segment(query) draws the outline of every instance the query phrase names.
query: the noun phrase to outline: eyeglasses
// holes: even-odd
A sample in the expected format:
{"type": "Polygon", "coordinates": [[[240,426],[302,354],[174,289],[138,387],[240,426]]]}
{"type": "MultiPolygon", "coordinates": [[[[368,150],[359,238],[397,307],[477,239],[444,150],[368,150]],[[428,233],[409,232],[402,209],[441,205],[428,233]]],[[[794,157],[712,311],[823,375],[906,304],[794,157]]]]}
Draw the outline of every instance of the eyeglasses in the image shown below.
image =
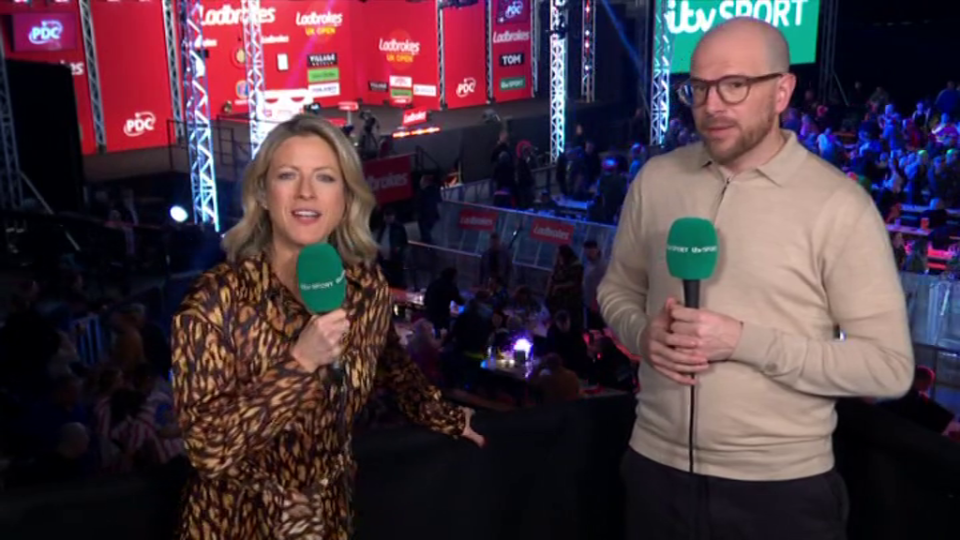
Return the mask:
{"type": "Polygon", "coordinates": [[[690,107],[700,107],[707,101],[711,88],[716,88],[717,94],[726,105],[737,105],[746,100],[752,87],[756,84],[778,78],[784,75],[783,73],[771,73],[764,75],[753,77],[737,75],[726,76],[715,80],[706,80],[692,78],[678,87],[677,92],[679,99],[686,105],[690,107]]]}

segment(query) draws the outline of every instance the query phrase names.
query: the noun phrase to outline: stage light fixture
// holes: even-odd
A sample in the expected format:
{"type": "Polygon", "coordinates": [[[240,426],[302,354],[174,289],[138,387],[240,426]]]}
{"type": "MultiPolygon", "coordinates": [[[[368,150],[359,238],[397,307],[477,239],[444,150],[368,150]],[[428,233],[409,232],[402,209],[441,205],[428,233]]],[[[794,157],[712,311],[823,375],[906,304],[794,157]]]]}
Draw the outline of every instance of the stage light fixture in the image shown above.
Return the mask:
{"type": "Polygon", "coordinates": [[[187,211],[183,207],[178,205],[175,205],[170,208],[169,213],[170,217],[177,223],[182,223],[186,222],[189,216],[187,211]]]}

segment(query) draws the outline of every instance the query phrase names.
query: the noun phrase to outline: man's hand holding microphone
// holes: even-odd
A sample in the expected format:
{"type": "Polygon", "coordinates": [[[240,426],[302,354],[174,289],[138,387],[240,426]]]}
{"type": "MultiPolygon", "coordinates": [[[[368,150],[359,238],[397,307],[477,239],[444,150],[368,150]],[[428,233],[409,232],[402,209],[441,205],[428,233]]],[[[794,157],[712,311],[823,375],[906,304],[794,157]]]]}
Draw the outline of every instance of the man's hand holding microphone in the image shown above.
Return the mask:
{"type": "Polygon", "coordinates": [[[683,281],[684,303],[680,303],[674,298],[668,298],[659,312],[648,324],[641,335],[642,354],[659,373],[680,384],[695,385],[695,375],[708,369],[710,362],[729,360],[741,338],[742,323],[730,317],[700,308],[700,282],[713,276],[718,260],[718,238],[713,223],[701,218],[681,218],[675,221],[668,234],[666,260],[670,274],[683,281]]]}

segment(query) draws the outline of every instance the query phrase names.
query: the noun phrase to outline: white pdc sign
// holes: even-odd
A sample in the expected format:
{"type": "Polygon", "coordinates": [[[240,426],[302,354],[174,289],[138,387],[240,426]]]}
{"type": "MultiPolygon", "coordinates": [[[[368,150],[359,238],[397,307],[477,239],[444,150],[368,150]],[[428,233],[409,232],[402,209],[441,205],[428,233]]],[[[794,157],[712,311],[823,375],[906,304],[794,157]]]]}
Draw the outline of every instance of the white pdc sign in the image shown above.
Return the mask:
{"type": "Polygon", "coordinates": [[[146,111],[135,113],[133,118],[126,120],[123,129],[124,134],[129,137],[138,137],[148,132],[154,131],[156,126],[156,118],[153,112],[146,111]]]}

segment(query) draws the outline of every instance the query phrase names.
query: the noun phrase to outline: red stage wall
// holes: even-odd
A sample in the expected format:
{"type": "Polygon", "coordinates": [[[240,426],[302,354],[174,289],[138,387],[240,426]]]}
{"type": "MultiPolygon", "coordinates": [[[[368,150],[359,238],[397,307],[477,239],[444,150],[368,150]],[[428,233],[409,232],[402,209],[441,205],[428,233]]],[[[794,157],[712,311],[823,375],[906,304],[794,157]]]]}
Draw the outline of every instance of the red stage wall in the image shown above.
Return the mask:
{"type": "Polygon", "coordinates": [[[162,15],[162,6],[159,1],[147,2],[92,2],[91,7],[95,32],[107,144],[107,150],[112,152],[168,145],[167,119],[172,118],[172,110],[162,15]]]}
{"type": "Polygon", "coordinates": [[[493,9],[492,34],[493,94],[495,101],[499,102],[526,99],[533,97],[532,67],[531,63],[533,38],[531,8],[532,0],[491,0],[493,9]]]}
{"type": "Polygon", "coordinates": [[[487,101],[485,38],[486,26],[484,19],[485,13],[483,1],[476,4],[461,8],[450,8],[442,10],[444,20],[445,90],[447,108],[457,108],[484,105],[487,101]]]}
{"type": "Polygon", "coordinates": [[[437,27],[437,13],[435,1],[413,3],[394,0],[369,0],[364,3],[357,2],[353,4],[360,22],[354,33],[356,37],[354,44],[358,52],[357,79],[359,85],[358,92],[365,102],[378,105],[397,96],[410,98],[415,106],[433,109],[439,109],[437,27]]]}
{"type": "MultiPolygon", "coordinates": [[[[310,89],[322,106],[335,106],[337,102],[355,98],[354,56],[349,29],[353,12],[351,2],[345,0],[308,1],[262,0],[260,18],[263,40],[265,89],[272,90],[310,89]]],[[[211,102],[211,114],[215,117],[223,112],[223,106],[228,101],[233,103],[235,111],[246,111],[245,65],[243,49],[242,21],[240,0],[206,2],[203,28],[205,44],[209,52],[208,66],[209,72],[208,86],[211,102]]]]}
{"type": "MultiPolygon", "coordinates": [[[[2,45],[9,58],[27,61],[66,64],[72,69],[82,143],[82,151],[87,154],[94,153],[97,149],[94,135],[87,77],[87,71],[79,21],[79,13],[76,1],[65,4],[47,4],[38,2],[33,4],[22,4],[6,3],[0,4],[0,14],[4,15],[3,20],[5,41],[2,45]],[[57,20],[69,24],[72,28],[64,28],[61,37],[64,41],[62,50],[51,50],[59,47],[56,39],[45,43],[41,32],[34,34],[34,42],[40,43],[35,48],[45,50],[25,51],[14,51],[12,45],[14,31],[24,34],[19,37],[18,42],[30,42],[29,33],[35,26],[31,23],[22,28],[13,28],[12,15],[18,13],[50,14],[51,19],[44,18],[40,22],[42,27],[43,20],[57,20]],[[76,43],[71,50],[65,48],[72,44],[65,41],[76,43]]],[[[14,122],[28,121],[30,119],[18,118],[14,110],[14,122]]]]}

